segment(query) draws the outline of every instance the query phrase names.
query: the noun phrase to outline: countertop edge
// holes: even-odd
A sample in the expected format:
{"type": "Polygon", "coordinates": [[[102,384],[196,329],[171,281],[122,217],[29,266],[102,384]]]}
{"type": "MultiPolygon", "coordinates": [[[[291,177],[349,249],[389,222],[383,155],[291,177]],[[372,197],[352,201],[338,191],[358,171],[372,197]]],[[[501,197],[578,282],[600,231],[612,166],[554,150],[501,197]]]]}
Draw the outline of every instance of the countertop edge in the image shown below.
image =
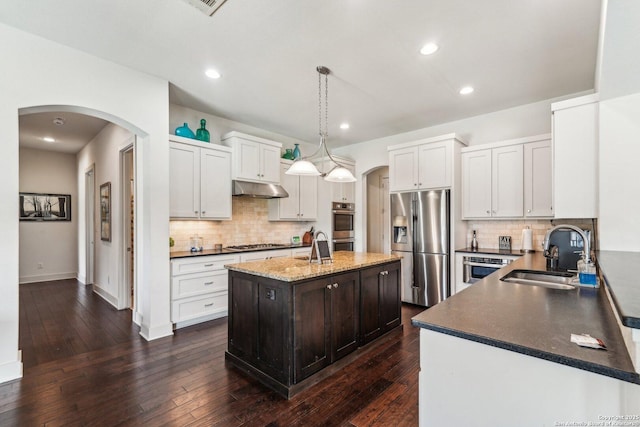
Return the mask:
{"type": "MultiPolygon", "coordinates": [[[[640,374],[621,370],[589,362],[583,360],[560,355],[520,345],[465,332],[436,325],[430,324],[412,319],[412,325],[418,327],[479,343],[533,357],[598,374],[636,384],[640,384],[640,374]]],[[[591,351],[603,351],[594,349],[591,351]]]]}
{"type": "Polygon", "coordinates": [[[632,299],[637,303],[640,299],[640,286],[629,285],[632,283],[637,283],[639,279],[632,277],[633,273],[631,270],[625,270],[620,266],[611,266],[612,260],[608,257],[626,258],[622,264],[634,266],[640,259],[640,252],[620,251],[598,251],[596,254],[596,260],[605,284],[608,289],[621,322],[624,326],[635,329],[640,329],[640,305],[632,309],[627,307],[630,303],[621,304],[619,297],[621,293],[630,293],[630,289],[634,289],[632,299]],[[611,272],[616,267],[619,271],[611,272]],[[607,274],[608,267],[610,269],[607,274]]]}

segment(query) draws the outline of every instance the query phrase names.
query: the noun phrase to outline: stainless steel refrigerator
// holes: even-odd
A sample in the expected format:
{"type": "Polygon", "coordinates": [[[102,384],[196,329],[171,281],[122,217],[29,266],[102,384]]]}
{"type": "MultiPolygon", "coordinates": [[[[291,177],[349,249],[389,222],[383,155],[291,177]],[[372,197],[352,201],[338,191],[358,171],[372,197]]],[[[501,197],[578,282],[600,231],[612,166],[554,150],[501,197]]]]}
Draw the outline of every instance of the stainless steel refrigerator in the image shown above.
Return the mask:
{"type": "Polygon", "coordinates": [[[423,191],[391,194],[391,252],[403,256],[402,293],[402,301],[424,306],[433,306],[450,296],[450,275],[449,266],[450,248],[449,225],[450,213],[449,190],[423,191]]]}

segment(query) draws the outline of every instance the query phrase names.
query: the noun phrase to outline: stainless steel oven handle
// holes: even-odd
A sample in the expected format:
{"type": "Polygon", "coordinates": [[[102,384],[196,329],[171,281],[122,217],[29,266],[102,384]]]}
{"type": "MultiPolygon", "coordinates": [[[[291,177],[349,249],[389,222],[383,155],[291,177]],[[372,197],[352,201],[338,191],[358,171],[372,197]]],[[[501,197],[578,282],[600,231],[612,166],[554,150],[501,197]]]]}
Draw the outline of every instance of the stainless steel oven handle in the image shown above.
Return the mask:
{"type": "Polygon", "coordinates": [[[463,265],[466,265],[474,267],[481,267],[494,268],[498,269],[503,267],[507,265],[508,264],[495,264],[481,263],[469,261],[463,261],[463,265]]]}
{"type": "Polygon", "coordinates": [[[351,210],[332,210],[332,213],[337,214],[347,214],[351,215],[355,214],[355,211],[351,210]]]}

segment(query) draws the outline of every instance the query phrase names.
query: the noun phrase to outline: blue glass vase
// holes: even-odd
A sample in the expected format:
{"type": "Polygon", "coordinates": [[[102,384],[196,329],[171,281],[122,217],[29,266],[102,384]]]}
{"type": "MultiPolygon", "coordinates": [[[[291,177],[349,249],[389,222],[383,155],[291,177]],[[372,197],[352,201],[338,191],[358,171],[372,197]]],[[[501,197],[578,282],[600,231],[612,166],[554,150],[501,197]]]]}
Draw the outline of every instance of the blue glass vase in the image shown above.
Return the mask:
{"type": "Polygon", "coordinates": [[[189,128],[187,123],[185,122],[183,125],[175,129],[175,135],[188,138],[195,139],[195,135],[193,131],[189,128]]]}
{"type": "Polygon", "coordinates": [[[300,158],[301,157],[301,153],[299,148],[299,144],[296,143],[293,151],[293,155],[296,160],[300,158]]]}

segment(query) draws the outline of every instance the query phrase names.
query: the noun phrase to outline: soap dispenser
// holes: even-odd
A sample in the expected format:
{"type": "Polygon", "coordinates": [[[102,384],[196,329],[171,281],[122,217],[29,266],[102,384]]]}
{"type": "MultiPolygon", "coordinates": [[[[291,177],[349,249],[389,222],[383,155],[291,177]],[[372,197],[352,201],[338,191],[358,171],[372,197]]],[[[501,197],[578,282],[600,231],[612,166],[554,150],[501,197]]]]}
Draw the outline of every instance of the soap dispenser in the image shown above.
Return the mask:
{"type": "Polygon", "coordinates": [[[475,250],[474,251],[478,250],[478,242],[476,236],[476,230],[473,230],[473,236],[471,242],[471,250],[475,250]]]}

